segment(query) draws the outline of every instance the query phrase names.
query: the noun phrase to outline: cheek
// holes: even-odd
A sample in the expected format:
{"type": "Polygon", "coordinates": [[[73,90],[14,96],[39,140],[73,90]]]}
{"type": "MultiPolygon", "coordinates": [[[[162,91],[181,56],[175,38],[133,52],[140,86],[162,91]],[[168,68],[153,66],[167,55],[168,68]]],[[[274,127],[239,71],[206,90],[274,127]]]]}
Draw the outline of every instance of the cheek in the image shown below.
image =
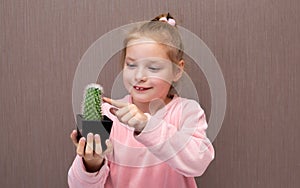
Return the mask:
{"type": "Polygon", "coordinates": [[[159,87],[159,88],[164,89],[169,89],[171,84],[168,80],[160,78],[152,78],[151,81],[152,84],[159,87]]]}
{"type": "Polygon", "coordinates": [[[166,84],[170,85],[171,84],[173,80],[173,76],[172,73],[168,72],[165,72],[165,73],[153,75],[151,77],[153,78],[151,78],[155,83],[164,85],[166,84]]]}
{"type": "Polygon", "coordinates": [[[123,69],[122,74],[124,80],[128,80],[132,79],[134,75],[132,71],[130,71],[127,69],[123,69]]]}
{"type": "Polygon", "coordinates": [[[126,88],[128,87],[131,79],[132,79],[132,75],[130,75],[127,71],[123,71],[123,77],[122,75],[123,79],[123,82],[126,88]]]}

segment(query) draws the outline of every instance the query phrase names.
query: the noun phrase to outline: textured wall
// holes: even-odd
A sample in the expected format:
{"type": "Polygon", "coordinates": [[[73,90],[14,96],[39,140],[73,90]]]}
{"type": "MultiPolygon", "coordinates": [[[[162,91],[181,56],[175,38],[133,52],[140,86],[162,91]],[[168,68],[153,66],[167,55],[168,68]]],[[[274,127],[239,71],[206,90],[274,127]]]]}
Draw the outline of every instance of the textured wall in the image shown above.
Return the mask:
{"type": "MultiPolygon", "coordinates": [[[[74,127],[72,104],[72,83],[76,68],[83,54],[94,41],[107,32],[122,25],[138,21],[147,20],[160,13],[170,11],[176,18],[180,25],[197,34],[208,46],[217,58],[225,78],[227,93],[227,108],[226,115],[222,128],[213,144],[216,150],[216,158],[203,176],[197,179],[199,187],[248,188],[282,187],[295,188],[300,186],[299,116],[300,108],[300,73],[300,21],[300,0],[235,0],[149,1],[137,0],[133,1],[71,0],[51,0],[46,1],[32,0],[0,0],[0,40],[1,44],[0,85],[0,118],[1,122],[0,153],[0,181],[1,187],[67,187],[67,172],[75,154],[74,148],[68,136],[74,127]]],[[[200,101],[209,114],[210,104],[210,95],[205,78],[203,76],[197,89],[201,92],[200,101]]],[[[118,67],[113,63],[100,78],[109,93],[109,76],[118,67]]],[[[191,71],[191,77],[198,75],[197,71],[191,71]]]]}

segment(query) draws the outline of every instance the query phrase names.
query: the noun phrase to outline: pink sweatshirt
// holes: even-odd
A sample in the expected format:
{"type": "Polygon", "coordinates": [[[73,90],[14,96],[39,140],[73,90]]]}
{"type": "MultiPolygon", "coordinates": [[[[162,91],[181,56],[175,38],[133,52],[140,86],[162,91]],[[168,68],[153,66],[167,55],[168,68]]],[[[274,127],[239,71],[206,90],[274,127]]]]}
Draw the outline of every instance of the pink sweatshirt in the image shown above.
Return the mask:
{"type": "MultiPolygon", "coordinates": [[[[107,156],[104,166],[98,172],[92,173],[86,172],[81,157],[77,156],[68,172],[68,183],[70,188],[83,188],[87,187],[92,188],[158,188],[193,188],[197,186],[193,177],[202,175],[214,157],[214,150],[212,144],[206,136],[207,123],[204,112],[196,101],[191,100],[178,97],[174,97],[172,101],[154,115],[150,117],[148,123],[142,132],[137,137],[133,133],[133,128],[119,122],[117,118],[109,112],[111,105],[104,103],[102,107],[103,113],[113,120],[113,127],[110,136],[113,146],[113,153],[107,156]]],[[[127,96],[121,100],[131,103],[131,97],[127,96]]]]}

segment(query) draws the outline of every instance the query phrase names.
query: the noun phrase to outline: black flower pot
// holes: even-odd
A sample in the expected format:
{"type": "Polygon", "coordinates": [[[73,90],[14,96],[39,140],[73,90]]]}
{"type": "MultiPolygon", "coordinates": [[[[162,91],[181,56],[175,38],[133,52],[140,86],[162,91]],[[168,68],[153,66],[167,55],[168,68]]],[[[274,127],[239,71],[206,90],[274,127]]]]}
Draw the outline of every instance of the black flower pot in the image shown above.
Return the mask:
{"type": "Polygon", "coordinates": [[[112,127],[113,121],[106,116],[104,114],[103,118],[104,119],[100,121],[92,120],[85,120],[81,114],[77,114],[76,118],[77,120],[77,133],[78,133],[77,137],[77,141],[79,141],[80,138],[83,137],[87,138],[87,135],[88,133],[99,134],[101,138],[101,143],[103,152],[106,148],[107,148],[105,142],[108,138],[109,140],[109,135],[112,127]]]}

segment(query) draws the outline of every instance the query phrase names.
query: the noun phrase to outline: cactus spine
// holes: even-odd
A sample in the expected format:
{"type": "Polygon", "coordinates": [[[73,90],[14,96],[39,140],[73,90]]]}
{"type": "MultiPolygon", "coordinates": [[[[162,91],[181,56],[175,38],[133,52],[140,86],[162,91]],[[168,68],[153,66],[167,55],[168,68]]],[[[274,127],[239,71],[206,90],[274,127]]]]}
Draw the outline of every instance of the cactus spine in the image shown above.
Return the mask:
{"type": "Polygon", "coordinates": [[[86,87],[84,95],[83,112],[83,118],[86,120],[102,120],[102,112],[101,108],[102,100],[103,89],[100,85],[96,84],[90,84],[86,87]]]}

